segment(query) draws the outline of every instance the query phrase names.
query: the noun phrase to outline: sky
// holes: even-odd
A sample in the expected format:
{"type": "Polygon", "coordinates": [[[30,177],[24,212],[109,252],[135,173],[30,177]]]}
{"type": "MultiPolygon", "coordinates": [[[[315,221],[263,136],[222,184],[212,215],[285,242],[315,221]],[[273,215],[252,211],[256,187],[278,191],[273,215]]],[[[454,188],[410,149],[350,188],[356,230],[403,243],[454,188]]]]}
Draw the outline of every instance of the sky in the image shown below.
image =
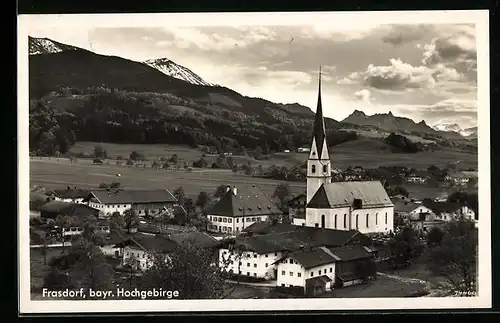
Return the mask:
{"type": "Polygon", "coordinates": [[[431,126],[440,123],[456,123],[463,128],[477,126],[477,69],[476,30],[474,24],[396,24],[384,25],[359,22],[349,24],[320,23],[292,25],[250,25],[233,27],[229,25],[144,27],[83,27],[66,29],[52,26],[31,28],[29,35],[35,37],[45,37],[106,55],[113,55],[139,61],[164,57],[190,69],[206,81],[228,87],[244,95],[263,98],[278,103],[300,103],[315,110],[318,90],[318,69],[322,65],[322,99],[324,115],[340,121],[357,109],[369,115],[391,111],[394,115],[408,117],[417,122],[424,120],[431,126]]]}

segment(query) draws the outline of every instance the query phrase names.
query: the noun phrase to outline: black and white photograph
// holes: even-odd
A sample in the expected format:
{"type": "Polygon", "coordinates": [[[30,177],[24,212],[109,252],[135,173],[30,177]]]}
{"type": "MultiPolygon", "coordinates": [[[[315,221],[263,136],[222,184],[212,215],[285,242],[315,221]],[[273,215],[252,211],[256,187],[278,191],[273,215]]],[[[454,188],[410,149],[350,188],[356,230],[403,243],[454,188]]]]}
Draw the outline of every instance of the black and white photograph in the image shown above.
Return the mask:
{"type": "Polygon", "coordinates": [[[488,10],[463,11],[339,12],[20,15],[18,19],[18,171],[19,284],[21,313],[121,312],[170,312],[419,309],[487,308],[491,306],[491,243],[489,77],[489,35],[488,10]]]}

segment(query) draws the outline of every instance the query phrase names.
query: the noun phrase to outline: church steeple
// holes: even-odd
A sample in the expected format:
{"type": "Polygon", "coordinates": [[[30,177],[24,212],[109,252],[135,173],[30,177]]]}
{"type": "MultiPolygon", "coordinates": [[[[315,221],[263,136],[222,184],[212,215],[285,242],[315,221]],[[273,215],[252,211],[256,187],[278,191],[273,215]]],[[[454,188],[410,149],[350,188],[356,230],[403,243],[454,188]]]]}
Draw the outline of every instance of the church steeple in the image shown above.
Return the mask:
{"type": "Polygon", "coordinates": [[[318,93],[317,106],[314,123],[313,132],[313,138],[315,139],[317,154],[318,152],[318,158],[322,160],[323,145],[325,141],[326,134],[324,121],[322,108],[321,91],[321,67],[320,65],[319,74],[319,82],[318,93]]]}
{"type": "Polygon", "coordinates": [[[307,182],[307,203],[308,203],[320,187],[331,182],[331,165],[326,138],[326,133],[322,107],[321,88],[321,68],[320,66],[319,81],[318,98],[313,130],[311,148],[308,161],[307,182]]]}

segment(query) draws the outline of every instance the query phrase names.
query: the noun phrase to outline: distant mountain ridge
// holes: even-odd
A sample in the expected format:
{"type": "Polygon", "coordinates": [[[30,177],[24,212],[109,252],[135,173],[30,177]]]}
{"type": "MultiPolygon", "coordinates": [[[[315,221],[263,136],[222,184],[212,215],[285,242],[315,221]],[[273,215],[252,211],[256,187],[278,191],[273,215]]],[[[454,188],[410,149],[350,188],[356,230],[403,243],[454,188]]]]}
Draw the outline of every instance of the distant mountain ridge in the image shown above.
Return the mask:
{"type": "Polygon", "coordinates": [[[49,54],[72,50],[83,50],[83,49],[73,46],[65,44],[52,40],[48,38],[39,38],[28,36],[29,46],[29,55],[49,54]]]}
{"type": "Polygon", "coordinates": [[[194,84],[204,86],[217,86],[205,81],[199,76],[187,68],[178,64],[167,58],[160,58],[158,59],[152,59],[144,61],[143,63],[158,70],[166,75],[194,84]]]}

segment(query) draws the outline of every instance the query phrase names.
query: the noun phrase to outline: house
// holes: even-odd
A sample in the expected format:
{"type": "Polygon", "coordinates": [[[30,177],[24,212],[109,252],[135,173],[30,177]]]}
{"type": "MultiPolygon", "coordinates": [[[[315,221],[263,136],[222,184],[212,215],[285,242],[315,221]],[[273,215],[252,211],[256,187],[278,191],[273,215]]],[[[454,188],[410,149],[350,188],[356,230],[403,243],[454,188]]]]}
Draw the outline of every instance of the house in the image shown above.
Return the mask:
{"type": "Polygon", "coordinates": [[[358,230],[363,233],[380,232],[389,232],[393,230],[393,226],[394,206],[381,183],[378,181],[360,181],[358,182],[339,182],[329,183],[321,185],[307,205],[305,226],[326,228],[342,230],[358,230]]]}
{"type": "Polygon", "coordinates": [[[139,233],[134,231],[127,235],[125,239],[114,246],[117,248],[121,248],[123,254],[122,265],[131,265],[136,269],[145,270],[150,269],[154,262],[154,257],[157,253],[166,255],[174,250],[178,246],[175,242],[162,235],[154,235],[139,233]]]}
{"type": "Polygon", "coordinates": [[[416,183],[421,184],[426,183],[429,177],[428,173],[425,171],[416,171],[411,173],[406,177],[406,181],[410,183],[416,183]]]}
{"type": "Polygon", "coordinates": [[[406,198],[400,199],[392,199],[394,206],[394,213],[399,215],[411,221],[415,220],[420,221],[424,220],[427,221],[435,219],[435,215],[432,210],[428,208],[420,203],[415,203],[410,200],[406,198]]]}
{"type": "Polygon", "coordinates": [[[475,220],[476,216],[475,212],[470,208],[468,206],[462,205],[456,202],[436,202],[430,199],[426,199],[423,201],[423,205],[432,210],[436,216],[436,219],[445,221],[449,221],[463,217],[464,218],[473,221],[475,220]]]}
{"type": "Polygon", "coordinates": [[[303,193],[286,202],[289,209],[289,215],[292,219],[292,223],[296,225],[305,225],[306,202],[306,195],[307,194],[303,193]]]}
{"type": "Polygon", "coordinates": [[[304,248],[314,248],[322,246],[331,247],[337,247],[350,244],[371,245],[371,239],[357,231],[349,231],[325,229],[297,226],[290,224],[261,222],[256,223],[245,229],[245,233],[234,238],[220,240],[217,246],[219,250],[219,265],[226,271],[234,274],[272,280],[277,278],[278,270],[275,263],[288,253],[298,251],[304,248]]]}
{"type": "Polygon", "coordinates": [[[127,234],[123,231],[118,229],[111,228],[108,232],[99,233],[102,237],[103,243],[99,246],[104,255],[110,257],[119,258],[123,259],[123,248],[118,247],[118,244],[126,239],[127,234]]]}
{"type": "Polygon", "coordinates": [[[256,222],[265,221],[275,216],[282,216],[282,212],[266,194],[255,185],[243,185],[236,187],[227,186],[226,194],[207,209],[207,217],[208,221],[207,230],[211,232],[220,232],[230,234],[241,232],[245,228],[256,222]]]}
{"type": "Polygon", "coordinates": [[[173,208],[177,201],[175,197],[166,189],[154,190],[131,190],[107,189],[105,190],[97,190],[91,191],[88,197],[83,201],[89,204],[88,205],[101,211],[102,211],[105,216],[109,216],[116,212],[123,214],[126,210],[131,209],[135,210],[139,216],[150,215],[157,215],[166,210],[173,208]]]}
{"type": "Polygon", "coordinates": [[[96,209],[83,204],[69,202],[55,201],[51,201],[46,203],[40,207],[40,216],[45,219],[50,219],[54,220],[59,215],[63,216],[67,216],[74,217],[72,216],[81,217],[85,217],[90,215],[95,217],[99,217],[100,211],[96,209]]]}
{"type": "Polygon", "coordinates": [[[299,286],[304,288],[305,294],[312,296],[318,295],[336,287],[342,287],[357,284],[376,276],[375,254],[376,250],[365,246],[357,245],[348,245],[334,248],[320,247],[309,250],[302,250],[288,254],[277,261],[277,286],[288,287],[292,287],[299,286]]]}
{"type": "Polygon", "coordinates": [[[90,190],[84,189],[78,189],[75,187],[66,186],[68,187],[66,189],[58,190],[53,190],[54,194],[56,200],[66,202],[83,203],[84,199],[90,194],[90,190]]]}
{"type": "Polygon", "coordinates": [[[478,176],[478,172],[476,171],[456,171],[458,172],[453,172],[450,176],[451,181],[457,185],[466,185],[474,179],[477,183],[478,176]]]}
{"type": "MultiPolygon", "coordinates": [[[[313,133],[310,152],[307,162],[306,204],[305,226],[327,228],[341,230],[358,230],[364,233],[375,232],[389,232],[393,230],[393,213],[394,207],[380,181],[358,181],[332,182],[332,175],[331,171],[332,165],[331,158],[329,153],[324,119],[322,110],[321,89],[321,77],[320,77],[316,112],[313,127],[313,133]]],[[[355,174],[364,176],[364,170],[359,167],[350,170],[355,174]]]]}

